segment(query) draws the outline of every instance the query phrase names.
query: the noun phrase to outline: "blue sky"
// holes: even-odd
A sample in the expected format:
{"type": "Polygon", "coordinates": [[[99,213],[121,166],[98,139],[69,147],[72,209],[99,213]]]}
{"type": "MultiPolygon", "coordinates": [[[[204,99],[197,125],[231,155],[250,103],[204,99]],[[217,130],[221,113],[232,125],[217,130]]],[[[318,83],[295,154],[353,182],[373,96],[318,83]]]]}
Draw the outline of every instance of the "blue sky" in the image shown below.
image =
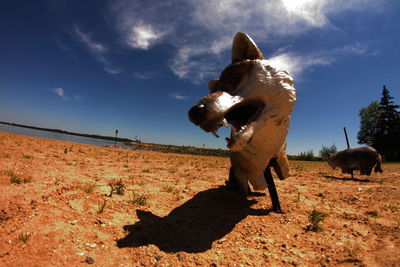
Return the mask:
{"type": "MultiPolygon", "coordinates": [[[[248,33],[259,46],[265,57],[285,64],[295,80],[298,98],[292,117],[287,150],[290,155],[311,149],[317,154],[321,147],[335,144],[340,150],[345,148],[343,126],[347,128],[351,146],[357,146],[356,137],[359,126],[359,109],[380,98],[383,84],[387,86],[396,103],[400,103],[400,2],[393,0],[290,0],[218,1],[214,0],[160,1],[119,0],[107,1],[45,0],[31,1],[5,0],[0,5],[0,121],[12,122],[79,132],[111,135],[119,128],[120,136],[140,139],[146,142],[224,148],[226,144],[224,138],[217,139],[189,122],[187,116],[188,109],[203,96],[207,94],[207,81],[218,76],[225,66],[229,64],[232,38],[238,30],[248,33]]],[[[221,136],[227,136],[228,130],[220,129],[221,136]]]]}

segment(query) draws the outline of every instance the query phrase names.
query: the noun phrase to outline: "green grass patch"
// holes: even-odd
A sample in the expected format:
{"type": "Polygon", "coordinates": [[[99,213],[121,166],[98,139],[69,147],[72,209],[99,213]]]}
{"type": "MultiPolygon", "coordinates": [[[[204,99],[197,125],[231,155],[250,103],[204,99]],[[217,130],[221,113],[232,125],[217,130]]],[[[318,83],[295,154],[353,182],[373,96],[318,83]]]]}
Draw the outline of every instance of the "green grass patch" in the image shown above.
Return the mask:
{"type": "Polygon", "coordinates": [[[125,191],[125,186],[121,178],[117,181],[112,183],[109,183],[110,188],[111,186],[111,191],[109,196],[111,197],[113,194],[114,193],[120,195],[124,195],[125,191]]]}
{"type": "Polygon", "coordinates": [[[323,229],[321,225],[320,227],[320,224],[324,219],[326,216],[327,215],[323,213],[315,210],[315,209],[310,213],[309,218],[310,224],[307,225],[306,230],[306,231],[321,232],[323,229]]]}
{"type": "Polygon", "coordinates": [[[97,207],[97,211],[96,209],[97,214],[102,214],[105,210],[107,202],[108,201],[104,200],[100,202],[97,207]]]}
{"type": "Polygon", "coordinates": [[[29,155],[25,154],[24,154],[21,156],[25,159],[32,159],[33,157],[29,155]]]}
{"type": "Polygon", "coordinates": [[[378,217],[379,215],[377,211],[369,211],[365,212],[365,216],[366,215],[373,217],[378,217]]]}
{"type": "Polygon", "coordinates": [[[148,198],[143,194],[139,195],[134,192],[132,192],[132,196],[130,200],[128,201],[131,203],[135,205],[142,206],[148,205],[147,204],[148,198]]]}
{"type": "Polygon", "coordinates": [[[22,242],[27,243],[29,240],[31,236],[31,235],[32,234],[28,233],[21,232],[18,237],[18,240],[22,242]]]}
{"type": "Polygon", "coordinates": [[[87,183],[89,184],[85,184],[82,189],[83,189],[84,192],[89,194],[94,192],[94,190],[96,186],[96,184],[94,183],[87,183]]]}
{"type": "Polygon", "coordinates": [[[4,173],[10,177],[10,182],[12,183],[19,184],[31,182],[31,178],[29,177],[21,177],[14,172],[15,171],[10,170],[4,173]]]}

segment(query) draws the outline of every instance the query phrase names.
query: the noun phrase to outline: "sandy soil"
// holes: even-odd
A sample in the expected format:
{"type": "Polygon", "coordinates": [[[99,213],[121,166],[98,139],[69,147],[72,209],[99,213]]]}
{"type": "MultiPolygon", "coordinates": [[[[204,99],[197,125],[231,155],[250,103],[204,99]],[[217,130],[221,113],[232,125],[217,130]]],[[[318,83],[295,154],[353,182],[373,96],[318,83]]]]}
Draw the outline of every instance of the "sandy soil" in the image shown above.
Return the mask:
{"type": "Polygon", "coordinates": [[[323,162],[291,162],[293,176],[284,181],[275,180],[285,214],[270,213],[271,202],[267,193],[245,198],[222,187],[228,174],[229,160],[225,158],[172,154],[101,147],[30,137],[0,131],[0,266],[79,266],[91,264],[102,266],[285,266],[400,266],[400,164],[383,164],[384,173],[368,177],[357,175],[354,181],[337,171],[333,171],[323,162]],[[310,231],[310,215],[313,210],[325,214],[320,223],[320,231],[310,231]]]}

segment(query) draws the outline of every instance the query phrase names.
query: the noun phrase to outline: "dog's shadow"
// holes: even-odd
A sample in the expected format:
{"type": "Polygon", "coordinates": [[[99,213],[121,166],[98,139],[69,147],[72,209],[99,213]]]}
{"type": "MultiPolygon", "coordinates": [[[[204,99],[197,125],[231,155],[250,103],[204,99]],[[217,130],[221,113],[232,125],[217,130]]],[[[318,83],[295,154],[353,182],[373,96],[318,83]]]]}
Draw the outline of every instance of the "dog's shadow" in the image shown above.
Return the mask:
{"type": "Polygon", "coordinates": [[[117,246],[121,248],[128,247],[137,247],[152,244],[156,245],[161,250],[165,252],[172,253],[180,251],[191,253],[203,252],[211,248],[213,242],[220,239],[233,230],[236,224],[238,223],[249,215],[259,216],[268,214],[271,210],[261,209],[253,209],[250,207],[258,201],[249,199],[237,193],[229,191],[224,187],[220,187],[207,190],[200,192],[191,199],[173,210],[166,217],[160,217],[155,215],[150,212],[141,210],[135,210],[140,221],[132,225],[125,225],[124,229],[127,233],[126,237],[117,240],[117,246]]]}

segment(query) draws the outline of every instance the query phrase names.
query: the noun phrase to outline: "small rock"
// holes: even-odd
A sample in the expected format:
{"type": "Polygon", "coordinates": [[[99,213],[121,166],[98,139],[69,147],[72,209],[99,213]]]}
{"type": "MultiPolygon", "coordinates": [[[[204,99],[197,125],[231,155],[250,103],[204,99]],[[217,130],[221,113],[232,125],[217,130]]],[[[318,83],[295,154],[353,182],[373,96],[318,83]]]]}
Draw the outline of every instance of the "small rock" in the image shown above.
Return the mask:
{"type": "Polygon", "coordinates": [[[301,264],[300,263],[296,261],[292,261],[291,263],[293,266],[297,266],[301,264]]]}
{"type": "Polygon", "coordinates": [[[216,263],[212,263],[211,262],[210,267],[217,267],[217,264],[216,263]]]}
{"type": "Polygon", "coordinates": [[[77,220],[74,220],[70,221],[70,224],[74,225],[79,221],[77,220]]]}
{"type": "Polygon", "coordinates": [[[226,240],[227,239],[223,238],[219,240],[218,239],[217,243],[220,244],[224,243],[226,240]]]}
{"type": "Polygon", "coordinates": [[[156,261],[157,261],[161,260],[162,256],[158,256],[160,255],[156,256],[155,257],[156,261]]]}
{"type": "Polygon", "coordinates": [[[93,264],[94,263],[94,259],[88,256],[86,256],[85,262],[89,264],[93,264]]]}
{"type": "Polygon", "coordinates": [[[97,245],[94,243],[87,243],[86,245],[92,248],[95,248],[97,245]]]}
{"type": "Polygon", "coordinates": [[[287,248],[287,246],[284,242],[281,246],[283,248],[287,248]]]}
{"type": "Polygon", "coordinates": [[[181,261],[185,260],[185,255],[183,254],[178,254],[178,259],[181,261]]]}

